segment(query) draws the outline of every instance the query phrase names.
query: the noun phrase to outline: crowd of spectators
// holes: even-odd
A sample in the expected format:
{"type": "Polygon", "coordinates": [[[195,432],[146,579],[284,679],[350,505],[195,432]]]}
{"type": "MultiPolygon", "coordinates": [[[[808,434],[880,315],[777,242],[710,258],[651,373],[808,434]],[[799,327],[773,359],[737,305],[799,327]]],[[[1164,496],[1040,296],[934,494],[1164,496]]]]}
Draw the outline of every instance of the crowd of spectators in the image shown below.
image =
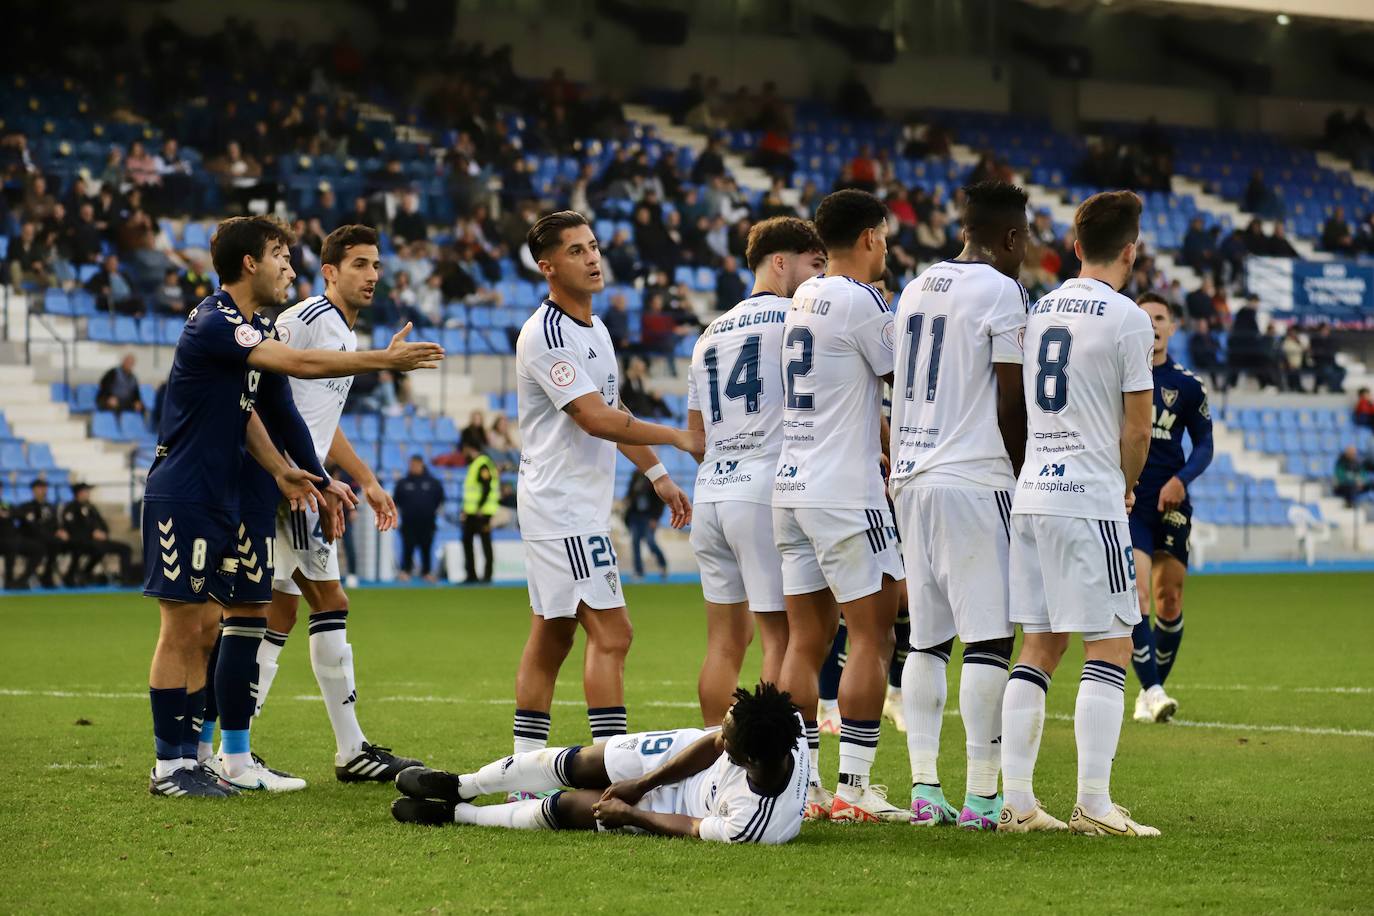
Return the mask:
{"type": "Polygon", "coordinates": [[[40,477],[31,482],[31,499],[15,506],[0,502],[0,555],[5,565],[4,587],[8,590],[121,583],[131,584],[140,578],[129,545],[110,537],[110,529],[99,510],[90,500],[91,487],[80,481],[72,485],[73,500],[62,505],[50,500],[48,482],[40,477]]]}

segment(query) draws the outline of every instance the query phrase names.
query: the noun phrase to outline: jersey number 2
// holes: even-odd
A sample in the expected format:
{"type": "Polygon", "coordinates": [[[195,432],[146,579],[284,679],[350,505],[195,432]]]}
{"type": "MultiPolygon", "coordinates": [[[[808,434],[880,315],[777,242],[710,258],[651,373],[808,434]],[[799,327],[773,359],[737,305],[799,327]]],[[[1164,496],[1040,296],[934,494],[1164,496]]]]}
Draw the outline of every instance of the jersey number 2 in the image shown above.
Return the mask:
{"type": "Polygon", "coordinates": [[[814,410],[814,394],[797,392],[796,379],[809,375],[813,367],[814,338],[810,329],[803,327],[794,327],[787,335],[785,345],[788,350],[800,345],[800,355],[789,362],[786,368],[786,410],[814,410]]]}
{"type": "MultiPolygon", "coordinates": [[[[763,386],[759,371],[761,335],[750,335],[745,341],[727,380],[724,390],[725,397],[730,400],[745,399],[746,413],[753,414],[760,410],[760,396],[763,386]]],[[[705,351],[704,362],[708,375],[710,404],[713,423],[720,423],[722,419],[722,407],[720,393],[717,348],[711,347],[705,351]]]]}
{"type": "MultiPolygon", "coordinates": [[[[942,315],[933,319],[931,325],[931,348],[929,366],[926,379],[925,401],[932,403],[935,399],[947,317],[942,315]]],[[[918,313],[910,316],[907,322],[908,348],[906,368],[905,400],[914,400],[915,384],[914,377],[924,318],[923,314],[918,313]]]]}

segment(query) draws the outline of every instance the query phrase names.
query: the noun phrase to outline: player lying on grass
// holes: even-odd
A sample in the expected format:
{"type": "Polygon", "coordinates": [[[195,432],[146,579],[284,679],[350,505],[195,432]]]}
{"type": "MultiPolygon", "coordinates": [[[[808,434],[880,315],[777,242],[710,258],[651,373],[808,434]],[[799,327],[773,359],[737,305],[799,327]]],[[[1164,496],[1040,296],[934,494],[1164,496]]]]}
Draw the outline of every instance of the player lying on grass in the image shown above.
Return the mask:
{"type": "Polygon", "coordinates": [[[560,829],[601,830],[618,829],[731,843],[783,844],[799,834],[809,778],[809,760],[801,722],[789,695],[763,682],[752,693],[739,688],[719,730],[684,729],[624,735],[591,747],[549,748],[498,759],[473,773],[459,775],[420,767],[405,769],[395,780],[404,797],[393,802],[392,813],[399,822],[435,825],[454,823],[533,830],[560,829]],[[521,792],[553,792],[548,797],[484,806],[471,804],[481,795],[521,792]]]}

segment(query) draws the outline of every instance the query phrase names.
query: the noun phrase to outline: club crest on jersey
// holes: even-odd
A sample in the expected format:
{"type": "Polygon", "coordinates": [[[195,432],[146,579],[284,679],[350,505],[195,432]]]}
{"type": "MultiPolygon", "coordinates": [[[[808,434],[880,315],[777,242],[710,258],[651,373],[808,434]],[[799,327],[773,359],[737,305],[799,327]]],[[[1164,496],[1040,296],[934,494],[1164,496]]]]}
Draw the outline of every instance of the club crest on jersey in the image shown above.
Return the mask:
{"type": "Polygon", "coordinates": [[[890,321],[884,325],[882,332],[882,341],[885,347],[891,350],[895,348],[895,330],[894,323],[890,321]]]}
{"type": "Polygon", "coordinates": [[[255,346],[261,342],[263,338],[262,332],[253,327],[240,324],[235,330],[234,336],[237,343],[246,348],[250,348],[255,346]]]}
{"type": "Polygon", "coordinates": [[[550,369],[550,378],[555,385],[560,388],[565,388],[571,384],[576,379],[576,370],[573,365],[566,361],[557,361],[550,369]]]}
{"type": "Polygon", "coordinates": [[[290,333],[289,328],[282,326],[276,326],[274,329],[274,333],[277,340],[284,344],[288,344],[290,339],[290,333]]]}
{"type": "Polygon", "coordinates": [[[198,594],[202,591],[205,581],[205,577],[190,577],[190,583],[193,593],[198,594]]]}
{"type": "Polygon", "coordinates": [[[1175,389],[1162,388],[1161,391],[1161,397],[1166,407],[1172,408],[1178,399],[1179,391],[1175,389]]]}
{"type": "Polygon", "coordinates": [[[603,574],[613,595],[618,593],[618,574],[613,570],[603,574]]]}

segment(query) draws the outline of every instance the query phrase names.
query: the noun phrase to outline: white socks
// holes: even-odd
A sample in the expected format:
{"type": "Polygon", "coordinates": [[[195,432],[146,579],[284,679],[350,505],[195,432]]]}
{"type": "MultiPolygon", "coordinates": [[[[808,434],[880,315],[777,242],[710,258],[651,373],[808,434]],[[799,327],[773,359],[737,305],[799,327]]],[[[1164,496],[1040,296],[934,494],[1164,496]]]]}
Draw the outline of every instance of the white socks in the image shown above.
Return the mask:
{"type": "Polygon", "coordinates": [[[1074,722],[1078,761],[1077,802],[1090,817],[1103,817],[1111,811],[1109,787],[1112,762],[1117,749],[1124,711],[1125,669],[1103,661],[1089,660],[1084,665],[1077,697],[1074,722]]]}
{"type": "Polygon", "coordinates": [[[938,785],[937,761],[942,721],[947,698],[946,670],[949,655],[933,650],[913,650],[908,654],[903,668],[901,690],[903,708],[907,729],[906,736],[910,760],[913,784],[938,785]]]}
{"type": "Polygon", "coordinates": [[[312,668],[321,691],[336,740],[337,753],[336,762],[345,763],[359,752],[366,739],[356,718],[356,695],[351,647],[348,643],[345,626],[347,611],[330,611],[310,615],[309,648],[312,668]]]}
{"type": "Polygon", "coordinates": [[[966,734],[967,770],[966,794],[987,797],[996,796],[1001,758],[1002,708],[1008,677],[1005,658],[991,654],[966,652],[960,675],[959,707],[966,734]]]}
{"type": "Polygon", "coordinates": [[[1020,812],[1028,812],[1035,807],[1036,801],[1032,786],[1032,779],[1043,730],[1046,695],[1050,680],[1048,673],[1029,665],[1017,664],[1011,672],[1004,694],[1002,721],[1002,766],[1005,804],[1020,812]]]}
{"type": "Polygon", "coordinates": [[[497,760],[484,766],[473,774],[465,774],[460,777],[463,782],[470,784],[481,794],[504,793],[523,791],[535,793],[557,790],[569,784],[564,768],[571,755],[568,748],[550,748],[516,755],[497,760]]]}
{"type": "Polygon", "coordinates": [[[254,717],[260,715],[271,687],[279,668],[278,661],[285,644],[288,634],[273,630],[269,628],[259,646],[257,655],[258,673],[254,717]]]}
{"type": "Polygon", "coordinates": [[[481,806],[460,803],[455,808],[454,821],[461,824],[529,830],[539,830],[558,829],[551,819],[550,799],[532,799],[509,803],[481,806]]]}

